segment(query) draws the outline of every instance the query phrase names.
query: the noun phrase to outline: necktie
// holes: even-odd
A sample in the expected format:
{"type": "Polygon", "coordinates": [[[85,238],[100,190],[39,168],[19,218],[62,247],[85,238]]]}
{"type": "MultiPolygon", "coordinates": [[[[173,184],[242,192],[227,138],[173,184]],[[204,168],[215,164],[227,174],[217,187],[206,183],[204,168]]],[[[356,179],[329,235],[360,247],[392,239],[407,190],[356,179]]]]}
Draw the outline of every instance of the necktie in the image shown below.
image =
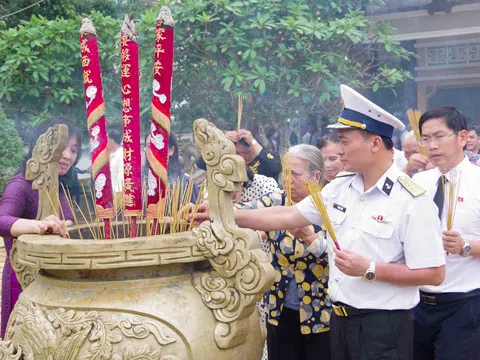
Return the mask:
{"type": "Polygon", "coordinates": [[[443,174],[438,180],[437,185],[437,190],[434,196],[433,202],[437,205],[438,209],[438,215],[441,220],[441,218],[444,205],[444,185],[442,184],[446,184],[448,180],[446,178],[443,174]]]}

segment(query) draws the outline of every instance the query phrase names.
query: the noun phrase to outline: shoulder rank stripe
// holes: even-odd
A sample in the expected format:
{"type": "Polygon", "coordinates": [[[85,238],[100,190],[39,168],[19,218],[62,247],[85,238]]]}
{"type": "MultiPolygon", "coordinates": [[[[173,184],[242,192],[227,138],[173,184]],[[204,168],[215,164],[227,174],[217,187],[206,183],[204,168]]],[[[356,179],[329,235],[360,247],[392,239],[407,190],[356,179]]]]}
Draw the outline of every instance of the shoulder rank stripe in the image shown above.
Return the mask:
{"type": "Polygon", "coordinates": [[[353,176],[357,174],[353,172],[352,172],[342,171],[337,174],[335,178],[340,178],[344,177],[353,176]]]}
{"type": "Polygon", "coordinates": [[[402,176],[398,178],[398,182],[414,197],[418,197],[424,194],[426,191],[414,182],[413,180],[406,176],[402,176]]]}

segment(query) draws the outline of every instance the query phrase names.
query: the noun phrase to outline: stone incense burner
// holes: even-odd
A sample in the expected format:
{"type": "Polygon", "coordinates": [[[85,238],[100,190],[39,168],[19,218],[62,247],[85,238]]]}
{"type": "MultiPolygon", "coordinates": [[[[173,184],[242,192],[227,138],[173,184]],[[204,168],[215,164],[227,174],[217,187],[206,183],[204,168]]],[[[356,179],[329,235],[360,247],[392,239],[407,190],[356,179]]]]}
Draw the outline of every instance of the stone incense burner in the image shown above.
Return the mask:
{"type": "MultiPolygon", "coordinates": [[[[237,227],[234,221],[230,194],[239,189],[246,176],[244,161],[235,154],[235,148],[214,125],[200,118],[194,125],[195,138],[207,165],[208,189],[212,222],[206,222],[192,231],[175,234],[111,240],[74,240],[52,235],[23,235],[16,240],[11,255],[11,263],[24,290],[11,315],[5,339],[0,342],[0,359],[51,360],[89,359],[94,360],[156,360],[205,359],[212,360],[261,359],[265,334],[255,304],[273,281],[273,269],[264,253],[260,250],[258,238],[253,231],[237,227]]],[[[49,150],[40,163],[38,174],[54,180],[56,167],[52,165],[65,146],[67,136],[57,136],[45,144],[49,150]]],[[[58,189],[58,184],[51,181],[39,181],[40,196],[58,189]]],[[[39,214],[48,214],[48,201],[40,201],[39,214]]]]}

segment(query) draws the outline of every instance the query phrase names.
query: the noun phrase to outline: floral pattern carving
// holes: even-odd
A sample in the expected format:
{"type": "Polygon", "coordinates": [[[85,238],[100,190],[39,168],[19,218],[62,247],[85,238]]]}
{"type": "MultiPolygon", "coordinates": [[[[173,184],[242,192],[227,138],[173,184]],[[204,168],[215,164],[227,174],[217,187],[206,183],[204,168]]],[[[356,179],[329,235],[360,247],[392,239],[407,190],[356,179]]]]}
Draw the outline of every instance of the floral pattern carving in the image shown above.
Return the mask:
{"type": "Polygon", "coordinates": [[[231,200],[231,192],[239,190],[242,182],[246,180],[246,171],[243,159],[235,153],[235,147],[214,125],[203,119],[198,119],[194,125],[195,141],[202,151],[202,155],[207,165],[207,174],[211,221],[202,223],[194,232],[197,237],[197,245],[202,255],[209,259],[214,271],[193,276],[194,287],[201,293],[204,304],[213,311],[217,323],[214,333],[215,340],[218,346],[225,349],[234,347],[245,342],[249,329],[249,317],[255,309],[255,304],[273,281],[274,272],[266,256],[259,248],[259,239],[253,231],[237,227],[234,221],[231,200]]]}
{"type": "Polygon", "coordinates": [[[180,360],[176,356],[164,353],[165,347],[177,341],[175,337],[168,335],[165,327],[158,324],[151,320],[147,320],[140,316],[106,312],[69,310],[62,308],[50,309],[27,300],[22,294],[10,318],[5,340],[0,342],[0,359],[17,360],[54,360],[58,359],[67,360],[142,360],[146,359],[161,360],[180,360]],[[138,342],[138,346],[133,346],[131,340],[122,352],[120,344],[127,338],[138,342]],[[141,341],[150,336],[154,338],[155,347],[141,341]]]}

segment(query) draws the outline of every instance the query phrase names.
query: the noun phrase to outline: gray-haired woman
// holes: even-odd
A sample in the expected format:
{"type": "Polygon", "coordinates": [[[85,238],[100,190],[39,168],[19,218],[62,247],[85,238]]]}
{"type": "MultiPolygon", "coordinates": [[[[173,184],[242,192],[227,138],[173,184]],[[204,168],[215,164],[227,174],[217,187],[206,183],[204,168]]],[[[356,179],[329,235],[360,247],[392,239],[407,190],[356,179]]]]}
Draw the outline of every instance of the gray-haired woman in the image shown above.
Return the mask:
{"type": "MultiPolygon", "coordinates": [[[[267,315],[267,344],[269,360],[286,359],[291,360],[330,359],[329,325],[331,310],[331,304],[328,294],[328,258],[324,246],[318,246],[323,243],[319,238],[324,238],[324,231],[317,225],[296,229],[286,229],[281,231],[268,233],[267,236],[272,256],[271,262],[275,270],[275,282],[264,298],[267,315]]],[[[289,149],[292,170],[291,193],[291,202],[296,203],[308,196],[304,185],[306,180],[314,180],[324,184],[324,159],[319,149],[310,145],[302,144],[294,146],[289,149]]],[[[288,198],[283,191],[264,195],[255,201],[236,205],[244,209],[253,209],[259,207],[282,206],[286,204],[288,198]]]]}

